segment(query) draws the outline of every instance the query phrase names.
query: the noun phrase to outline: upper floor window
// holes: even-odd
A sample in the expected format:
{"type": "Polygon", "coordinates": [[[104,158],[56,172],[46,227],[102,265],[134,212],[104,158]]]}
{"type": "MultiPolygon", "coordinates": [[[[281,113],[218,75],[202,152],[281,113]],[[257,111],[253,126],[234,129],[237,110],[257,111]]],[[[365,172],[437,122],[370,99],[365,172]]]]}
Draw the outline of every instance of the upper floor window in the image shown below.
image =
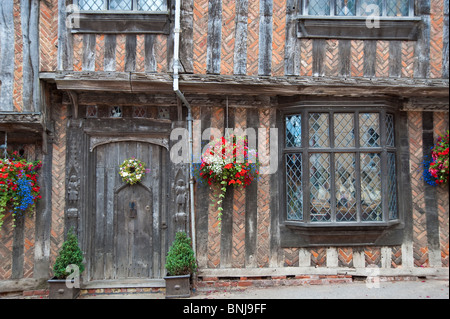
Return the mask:
{"type": "Polygon", "coordinates": [[[141,11],[160,12],[167,11],[167,0],[78,0],[78,6],[80,10],[87,11],[101,11],[105,10],[124,11],[141,11]]]}
{"type": "Polygon", "coordinates": [[[299,0],[299,17],[298,15],[299,26],[298,37],[303,38],[348,39],[387,40],[415,40],[417,39],[421,18],[415,16],[414,5],[414,0],[299,0]]]}
{"type": "Polygon", "coordinates": [[[79,12],[76,13],[77,22],[71,29],[71,33],[102,33],[106,34],[131,33],[137,34],[154,33],[168,34],[170,32],[169,9],[172,0],[74,0],[75,7],[79,12]]]}
{"type": "Polygon", "coordinates": [[[375,16],[396,17],[405,17],[414,15],[414,0],[397,0],[393,1],[377,0],[303,0],[303,15],[322,16],[367,16],[371,15],[375,16]]]}

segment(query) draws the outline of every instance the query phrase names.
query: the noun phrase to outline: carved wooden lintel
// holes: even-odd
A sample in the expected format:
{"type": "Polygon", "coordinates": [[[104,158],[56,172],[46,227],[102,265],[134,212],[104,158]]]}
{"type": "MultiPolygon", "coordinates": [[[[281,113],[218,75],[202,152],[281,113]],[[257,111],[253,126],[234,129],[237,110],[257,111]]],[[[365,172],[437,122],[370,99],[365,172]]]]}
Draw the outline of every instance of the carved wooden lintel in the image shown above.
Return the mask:
{"type": "Polygon", "coordinates": [[[407,100],[403,105],[403,111],[434,111],[449,112],[449,102],[448,98],[435,98],[431,97],[427,98],[414,97],[407,100]]]}
{"type": "Polygon", "coordinates": [[[169,142],[168,138],[162,137],[140,137],[132,136],[126,137],[128,136],[120,137],[98,136],[92,136],[90,140],[90,153],[98,146],[111,143],[132,141],[135,142],[141,142],[159,145],[169,150],[169,142]]]}

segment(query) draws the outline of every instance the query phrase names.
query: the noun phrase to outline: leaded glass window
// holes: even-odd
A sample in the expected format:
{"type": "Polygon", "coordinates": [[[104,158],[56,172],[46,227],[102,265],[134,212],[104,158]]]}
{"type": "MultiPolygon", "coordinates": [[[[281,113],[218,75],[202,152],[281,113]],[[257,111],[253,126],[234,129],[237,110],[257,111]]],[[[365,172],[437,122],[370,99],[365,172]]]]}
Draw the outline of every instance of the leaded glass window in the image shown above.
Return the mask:
{"type": "Polygon", "coordinates": [[[297,113],[284,115],[285,131],[284,159],[285,163],[285,193],[287,213],[286,217],[287,221],[316,224],[325,223],[346,224],[350,223],[357,224],[386,222],[398,219],[398,203],[395,133],[395,114],[382,110],[361,110],[350,112],[346,110],[311,110],[305,109],[297,113]]]}
{"type": "Polygon", "coordinates": [[[80,10],[93,11],[101,11],[105,10],[120,11],[143,11],[158,12],[167,11],[167,0],[78,0],[78,6],[80,10]]]}
{"type": "Polygon", "coordinates": [[[391,0],[387,1],[379,0],[303,0],[302,5],[303,15],[320,16],[367,16],[371,15],[376,16],[399,17],[414,16],[414,0],[391,0]]]}
{"type": "Polygon", "coordinates": [[[291,154],[286,154],[285,158],[286,164],[286,175],[287,207],[287,220],[303,220],[303,191],[301,175],[302,169],[302,154],[293,153],[291,154]]]}

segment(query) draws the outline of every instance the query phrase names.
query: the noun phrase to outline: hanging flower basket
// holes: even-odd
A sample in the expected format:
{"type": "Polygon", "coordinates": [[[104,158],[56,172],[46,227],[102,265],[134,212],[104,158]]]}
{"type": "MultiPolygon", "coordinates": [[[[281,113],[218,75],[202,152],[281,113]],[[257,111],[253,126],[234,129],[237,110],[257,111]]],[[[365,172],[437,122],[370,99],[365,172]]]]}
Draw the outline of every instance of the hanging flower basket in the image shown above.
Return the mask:
{"type": "Polygon", "coordinates": [[[120,165],[119,174],[124,182],[130,185],[133,185],[141,181],[145,175],[149,170],[145,168],[146,164],[143,162],[133,157],[126,160],[120,165]]]}
{"type": "Polygon", "coordinates": [[[40,192],[40,188],[37,183],[37,171],[42,165],[41,161],[35,161],[31,162],[24,159],[19,156],[17,151],[11,153],[8,158],[0,159],[0,230],[3,223],[4,213],[9,209],[12,211],[14,224],[17,217],[21,217],[27,212],[32,213],[35,207],[37,200],[41,198],[40,192]]]}
{"type": "Polygon", "coordinates": [[[223,137],[210,142],[209,146],[202,155],[202,159],[199,170],[199,176],[210,185],[217,185],[221,191],[217,201],[219,213],[218,215],[219,225],[221,220],[223,208],[222,207],[222,202],[225,197],[227,186],[240,187],[244,188],[251,184],[254,179],[259,175],[259,164],[256,150],[250,149],[249,150],[247,140],[241,137],[231,136],[227,138],[223,137]]]}
{"type": "Polygon", "coordinates": [[[448,184],[449,174],[449,131],[447,131],[446,134],[439,136],[435,145],[432,150],[432,160],[427,163],[429,166],[425,168],[427,171],[427,176],[437,185],[444,184],[448,184]]]}

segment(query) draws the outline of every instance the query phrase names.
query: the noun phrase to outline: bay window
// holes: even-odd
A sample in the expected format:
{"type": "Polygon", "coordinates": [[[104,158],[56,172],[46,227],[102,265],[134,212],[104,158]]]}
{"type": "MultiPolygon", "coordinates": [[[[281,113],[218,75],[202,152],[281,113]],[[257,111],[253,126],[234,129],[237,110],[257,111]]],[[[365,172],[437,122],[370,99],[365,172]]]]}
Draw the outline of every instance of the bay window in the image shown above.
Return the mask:
{"type": "Polygon", "coordinates": [[[367,110],[361,109],[356,111],[340,110],[323,110],[311,109],[284,115],[285,131],[285,145],[284,149],[286,218],[287,222],[301,224],[328,224],[341,225],[386,223],[398,218],[397,177],[394,114],[383,110],[367,110]]]}

